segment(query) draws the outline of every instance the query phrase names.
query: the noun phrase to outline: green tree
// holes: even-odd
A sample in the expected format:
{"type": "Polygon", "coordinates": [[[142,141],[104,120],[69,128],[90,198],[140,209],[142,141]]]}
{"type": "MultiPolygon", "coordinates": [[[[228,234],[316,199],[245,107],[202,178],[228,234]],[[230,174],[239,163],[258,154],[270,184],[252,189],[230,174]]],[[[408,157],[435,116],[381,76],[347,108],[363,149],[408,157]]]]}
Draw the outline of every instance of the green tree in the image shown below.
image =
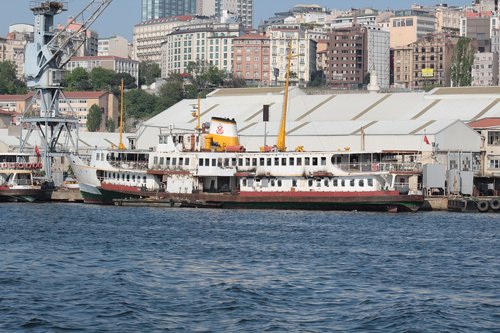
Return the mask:
{"type": "Polygon", "coordinates": [[[115,124],[113,119],[111,118],[109,118],[107,122],[106,128],[107,126],[107,131],[113,133],[111,132],[115,132],[115,124]]]}
{"type": "Polygon", "coordinates": [[[99,90],[104,90],[111,91],[114,87],[115,78],[116,74],[113,70],[107,69],[100,67],[94,67],[90,72],[90,77],[92,85],[92,89],[96,91],[99,90]]]}
{"type": "Polygon", "coordinates": [[[163,85],[159,88],[160,105],[163,110],[168,108],[172,106],[182,100],[185,96],[183,81],[179,74],[172,74],[163,85]]]}
{"type": "Polygon", "coordinates": [[[151,61],[142,61],[139,66],[139,86],[141,86],[145,84],[150,85],[156,81],[156,79],[161,77],[161,70],[159,64],[156,63],[151,61]]]}
{"type": "Polygon", "coordinates": [[[131,90],[124,93],[124,104],[125,114],[124,119],[128,118],[145,119],[149,118],[154,115],[164,110],[161,108],[160,101],[159,97],[148,93],[142,90],[131,90]]]}
{"type": "Polygon", "coordinates": [[[95,104],[90,107],[89,113],[88,111],[87,121],[86,125],[89,132],[94,132],[98,131],[101,125],[102,119],[102,114],[100,108],[95,104]]]}
{"type": "Polygon", "coordinates": [[[460,87],[465,86],[470,86],[472,81],[472,75],[471,75],[474,58],[475,49],[472,44],[472,39],[465,37],[461,37],[458,41],[453,53],[451,67],[451,79],[452,85],[460,87]]]}
{"type": "Polygon", "coordinates": [[[321,70],[320,70],[312,73],[311,78],[309,85],[309,87],[321,87],[326,86],[326,78],[324,72],[321,70]]]}
{"type": "Polygon", "coordinates": [[[69,91],[87,91],[92,90],[92,86],[89,73],[86,69],[79,67],[71,71],[66,73],[65,80],[65,85],[69,91]]]}
{"type": "Polygon", "coordinates": [[[15,64],[9,61],[0,62],[0,94],[23,94],[27,93],[27,88],[25,83],[17,78],[16,68],[15,64]]]}

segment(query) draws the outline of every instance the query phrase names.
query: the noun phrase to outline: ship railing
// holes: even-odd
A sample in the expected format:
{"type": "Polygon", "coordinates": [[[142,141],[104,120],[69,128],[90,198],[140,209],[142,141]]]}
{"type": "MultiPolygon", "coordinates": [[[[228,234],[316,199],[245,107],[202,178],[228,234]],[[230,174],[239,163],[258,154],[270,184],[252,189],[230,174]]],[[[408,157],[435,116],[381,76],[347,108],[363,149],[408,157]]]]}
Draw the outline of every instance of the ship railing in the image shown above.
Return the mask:
{"type": "Polygon", "coordinates": [[[349,173],[356,172],[413,172],[417,173],[422,172],[422,164],[413,162],[404,163],[384,162],[362,162],[360,163],[346,163],[336,164],[341,170],[349,173]]]}

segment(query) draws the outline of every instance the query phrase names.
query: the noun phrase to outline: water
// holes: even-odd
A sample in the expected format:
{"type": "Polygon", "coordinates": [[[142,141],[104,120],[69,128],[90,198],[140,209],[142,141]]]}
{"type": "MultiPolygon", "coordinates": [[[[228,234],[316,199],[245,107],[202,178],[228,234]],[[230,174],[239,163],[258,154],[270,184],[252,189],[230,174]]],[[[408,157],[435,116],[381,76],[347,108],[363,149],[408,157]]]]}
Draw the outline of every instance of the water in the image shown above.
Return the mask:
{"type": "Polygon", "coordinates": [[[0,332],[167,332],[500,332],[500,214],[483,214],[425,213],[405,214],[272,211],[175,209],[108,207],[66,204],[0,204],[0,332]]]}

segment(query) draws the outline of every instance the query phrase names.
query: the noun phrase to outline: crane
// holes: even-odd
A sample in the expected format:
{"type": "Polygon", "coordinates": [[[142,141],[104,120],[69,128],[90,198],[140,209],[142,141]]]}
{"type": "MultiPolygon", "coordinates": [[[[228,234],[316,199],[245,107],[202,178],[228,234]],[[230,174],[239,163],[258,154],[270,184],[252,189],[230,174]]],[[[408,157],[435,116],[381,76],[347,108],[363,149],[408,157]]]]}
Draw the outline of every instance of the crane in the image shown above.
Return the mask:
{"type": "Polygon", "coordinates": [[[20,148],[21,152],[28,148],[28,141],[33,132],[39,132],[43,150],[44,167],[47,180],[52,181],[52,167],[55,157],[62,157],[68,153],[68,148],[78,152],[78,119],[73,111],[68,114],[61,114],[59,107],[59,99],[67,100],[62,89],[62,83],[64,76],[64,66],[86,41],[87,32],[90,27],[110,4],[113,0],[91,0],[83,9],[68,22],[58,33],[54,27],[54,17],[67,10],[67,1],[30,1],[31,9],[35,16],[34,33],[34,41],[26,46],[25,57],[25,78],[28,87],[35,91],[30,102],[26,107],[20,121],[20,148]],[[39,112],[32,109],[38,102],[39,112]],[[59,144],[60,137],[65,137],[66,141],[59,144]]]}

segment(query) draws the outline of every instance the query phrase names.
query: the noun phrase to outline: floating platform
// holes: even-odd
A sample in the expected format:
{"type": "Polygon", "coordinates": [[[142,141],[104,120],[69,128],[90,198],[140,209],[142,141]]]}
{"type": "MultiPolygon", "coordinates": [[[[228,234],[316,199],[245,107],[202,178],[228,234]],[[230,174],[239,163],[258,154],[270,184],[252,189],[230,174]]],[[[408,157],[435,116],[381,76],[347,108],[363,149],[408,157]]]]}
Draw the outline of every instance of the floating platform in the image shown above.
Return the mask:
{"type": "Polygon", "coordinates": [[[500,197],[457,197],[453,198],[448,198],[448,211],[461,212],[480,212],[484,213],[489,212],[500,212],[500,197]]]}

